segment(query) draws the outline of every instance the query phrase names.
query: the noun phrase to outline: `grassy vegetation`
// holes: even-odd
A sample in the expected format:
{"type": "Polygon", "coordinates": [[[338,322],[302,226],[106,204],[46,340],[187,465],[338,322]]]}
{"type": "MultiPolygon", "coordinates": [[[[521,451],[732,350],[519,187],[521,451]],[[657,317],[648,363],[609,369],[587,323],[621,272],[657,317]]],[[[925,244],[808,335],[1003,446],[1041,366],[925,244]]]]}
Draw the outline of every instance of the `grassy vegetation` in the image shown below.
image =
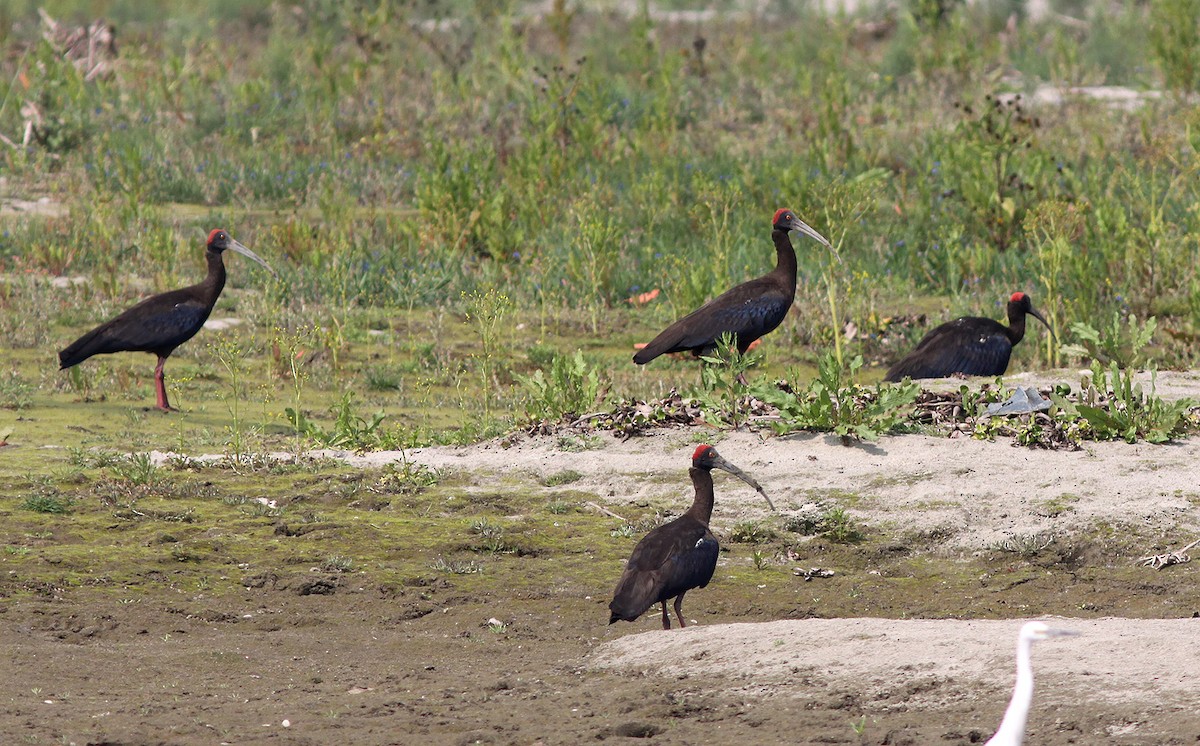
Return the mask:
{"type": "MultiPolygon", "coordinates": [[[[658,13],[597,13],[592,4],[556,3],[541,17],[517,2],[237,3],[218,0],[100,4],[119,32],[111,73],[89,79],[41,34],[36,7],[69,24],[91,22],[95,2],[17,0],[0,10],[0,142],[0,432],[17,454],[0,467],[13,510],[36,536],[56,514],[79,515],[92,492],[131,526],[273,519],[264,498],[318,499],[311,475],[258,462],[264,450],[403,448],[430,442],[471,442],[541,418],[585,415],[612,399],[663,397],[676,387],[694,390],[714,421],[742,425],[740,359],[701,375],[692,360],[660,360],[643,369],[628,362],[634,344],[713,295],[772,266],[768,218],[787,206],[835,242],[840,260],[800,239],[798,306],[753,355],[752,379],[816,379],[811,401],[792,396],[793,425],[864,437],[895,429],[915,390],[876,389],[865,410],[842,407],[842,390],[857,391],[925,330],[900,316],[999,315],[1013,290],[1028,291],[1071,348],[1034,335],[1015,351],[1013,370],[1099,359],[1092,401],[1069,411],[1109,437],[1169,438],[1183,413],[1152,402],[1120,422],[1094,410],[1097,397],[1144,399],[1109,362],[1192,368],[1200,355],[1199,110],[1183,95],[1197,89],[1194,7],[1187,2],[1066,7],[1087,16],[1086,27],[1052,19],[1006,26],[1014,2],[904,3],[881,37],[863,31],[868,14],[827,17],[782,0],[757,17],[728,2],[716,22],[680,23],[658,13]],[[278,280],[235,258],[215,315],[244,319],[224,332],[205,331],[171,358],[166,374],[178,416],[150,414],[152,357],[128,354],[94,359],[64,375],[55,370],[53,350],[147,294],[191,283],[202,274],[201,241],[216,226],[225,227],[279,270],[278,280]],[[168,489],[235,500],[221,508],[141,493],[163,476],[140,461],[71,466],[66,448],[227,453],[217,486],[172,477],[168,489]],[[1162,92],[1126,109],[1079,97],[1059,106],[1030,102],[1044,85],[1122,84],[1162,92]],[[281,469],[269,488],[237,488],[263,469],[281,469]],[[36,211],[10,202],[47,199],[36,211]]],[[[536,553],[539,540],[517,526],[463,527],[462,545],[536,553]]],[[[238,539],[186,541],[172,526],[174,559],[210,555],[238,539]]],[[[297,560],[353,572],[374,558],[338,550],[297,560]]],[[[395,484],[431,486],[437,478],[407,468],[378,477],[385,493],[395,484]]],[[[444,542],[427,548],[470,575],[487,557],[451,552],[444,542]]],[[[826,529],[851,540],[858,530],[829,518],[826,529]]],[[[373,505],[382,501],[349,482],[344,492],[373,505]]],[[[557,498],[551,516],[576,516],[557,498]]],[[[580,434],[563,448],[596,447],[580,434]]]]}

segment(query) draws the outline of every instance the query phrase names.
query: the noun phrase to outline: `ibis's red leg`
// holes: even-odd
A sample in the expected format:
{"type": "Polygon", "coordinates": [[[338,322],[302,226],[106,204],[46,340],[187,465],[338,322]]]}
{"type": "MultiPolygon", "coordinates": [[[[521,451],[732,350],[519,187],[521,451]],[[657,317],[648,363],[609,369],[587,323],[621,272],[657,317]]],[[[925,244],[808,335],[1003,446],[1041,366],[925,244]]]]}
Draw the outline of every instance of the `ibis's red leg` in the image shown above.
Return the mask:
{"type": "Polygon", "coordinates": [[[165,412],[176,411],[169,404],[165,388],[164,367],[166,361],[166,357],[159,357],[155,371],[156,407],[165,412]]]}
{"type": "Polygon", "coordinates": [[[661,602],[662,610],[662,614],[663,628],[667,630],[671,629],[670,619],[668,614],[667,603],[665,599],[661,602]]]}
{"type": "Polygon", "coordinates": [[[682,611],[681,610],[684,593],[680,593],[675,599],[674,604],[674,609],[681,628],[686,627],[687,626],[682,615],[682,611]]]}

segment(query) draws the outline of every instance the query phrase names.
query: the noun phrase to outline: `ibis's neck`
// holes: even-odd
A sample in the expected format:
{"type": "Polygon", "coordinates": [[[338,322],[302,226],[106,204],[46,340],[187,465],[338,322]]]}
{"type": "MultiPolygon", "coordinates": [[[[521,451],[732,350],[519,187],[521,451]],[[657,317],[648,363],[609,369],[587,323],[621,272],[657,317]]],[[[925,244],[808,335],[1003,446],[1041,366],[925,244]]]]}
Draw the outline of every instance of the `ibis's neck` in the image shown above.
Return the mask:
{"type": "Polygon", "coordinates": [[[689,471],[695,491],[694,501],[687,513],[707,526],[710,521],[714,503],[714,491],[711,470],[693,467],[689,471]]]}
{"type": "Polygon", "coordinates": [[[205,302],[210,306],[214,305],[222,290],[226,281],[226,273],[221,252],[209,250],[206,254],[208,270],[206,278],[201,284],[205,302]]]}
{"type": "Polygon", "coordinates": [[[787,230],[775,228],[772,232],[772,238],[777,251],[777,265],[773,273],[782,279],[790,288],[794,297],[797,274],[797,258],[787,230]]]}
{"type": "Polygon", "coordinates": [[[1008,318],[1009,324],[1007,330],[1007,336],[1014,345],[1022,340],[1026,331],[1026,314],[1024,308],[1021,304],[1011,301],[1008,305],[1008,318]]]}
{"type": "Polygon", "coordinates": [[[1019,746],[1023,742],[1026,723],[1034,687],[1034,683],[1031,662],[1031,640],[1022,637],[1018,640],[1017,663],[1017,678],[1013,694],[999,728],[993,738],[989,740],[985,746],[1019,746]]]}

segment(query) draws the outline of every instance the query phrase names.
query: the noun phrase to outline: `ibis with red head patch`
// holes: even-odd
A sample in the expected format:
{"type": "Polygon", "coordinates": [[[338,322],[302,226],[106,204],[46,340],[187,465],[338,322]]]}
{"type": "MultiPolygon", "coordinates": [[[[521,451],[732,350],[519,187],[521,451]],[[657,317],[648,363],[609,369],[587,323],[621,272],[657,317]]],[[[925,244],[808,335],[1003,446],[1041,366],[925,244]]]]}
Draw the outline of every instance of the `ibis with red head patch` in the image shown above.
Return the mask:
{"type": "Polygon", "coordinates": [[[259,256],[232,238],[222,229],[215,229],[209,233],[206,249],[207,275],[203,281],[191,286],[155,295],[140,302],[109,321],[93,329],[59,352],[60,367],[65,370],[95,355],[128,351],[148,352],[156,355],[158,359],[155,371],[156,407],[164,411],[172,411],[166,393],[163,369],[166,360],[178,346],[192,338],[202,327],[209,316],[225,284],[226,272],[222,255],[228,248],[259,263],[274,275],[274,270],[259,256]]]}
{"type": "Polygon", "coordinates": [[[776,509],[760,485],[752,478],[722,458],[711,445],[701,445],[695,450],[689,472],[695,491],[694,503],[684,515],[649,532],[634,548],[609,605],[611,613],[609,624],[622,620],[632,622],[656,603],[661,603],[663,629],[672,628],[666,602],[674,597],[674,609],[681,628],[686,626],[680,609],[686,591],[707,586],[715,571],[720,546],[708,526],[714,505],[714,487],[711,473],[714,468],[722,469],[740,478],[762,495],[772,510],[776,509]]]}
{"type": "Polygon", "coordinates": [[[939,325],[924,336],[913,351],[890,367],[885,377],[886,381],[898,382],[907,377],[913,379],[946,377],[957,374],[987,376],[1001,375],[1006,372],[1014,345],[1022,340],[1026,331],[1026,315],[1032,315],[1046,326],[1053,338],[1054,332],[1042,314],[1033,307],[1028,295],[1022,292],[1014,292],[1007,305],[1008,327],[990,318],[964,317],[939,325]]]}
{"type": "Polygon", "coordinates": [[[797,258],[788,233],[792,230],[798,231],[831,248],[828,240],[794,215],[790,209],[780,209],[774,214],[772,236],[777,254],[777,264],[774,270],[763,276],[736,286],[675,322],[634,355],[633,361],[641,366],[666,353],[689,351],[696,357],[709,354],[715,349],[717,340],[726,332],[734,335],[739,352],[744,353],[753,342],[778,327],[785,317],[795,298],[797,275],[797,258]]]}

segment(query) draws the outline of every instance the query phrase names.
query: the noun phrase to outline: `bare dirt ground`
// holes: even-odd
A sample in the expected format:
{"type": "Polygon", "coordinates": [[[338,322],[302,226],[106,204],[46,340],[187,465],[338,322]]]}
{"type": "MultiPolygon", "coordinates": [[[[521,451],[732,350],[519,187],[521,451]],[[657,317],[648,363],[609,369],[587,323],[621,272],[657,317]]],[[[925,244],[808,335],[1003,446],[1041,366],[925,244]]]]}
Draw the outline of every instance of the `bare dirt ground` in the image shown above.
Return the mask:
{"type": "MultiPolygon", "coordinates": [[[[605,625],[611,582],[595,587],[568,579],[541,592],[497,587],[470,593],[437,578],[401,588],[349,583],[332,591],[265,585],[218,597],[175,590],[168,576],[121,600],[81,588],[50,598],[6,598],[0,606],[0,642],[6,653],[0,688],[0,730],[4,743],[560,744],[635,743],[650,737],[684,744],[968,744],[984,742],[1001,718],[1012,682],[1014,638],[1022,620],[1052,615],[1082,636],[1039,643],[1034,654],[1038,683],[1029,744],[1192,744],[1200,742],[1200,586],[1197,562],[1156,570],[1136,566],[1136,557],[1183,546],[1200,535],[1200,441],[1161,446],[1093,443],[1076,452],[1035,450],[963,439],[905,435],[847,448],[827,436],[770,437],[710,434],[723,455],[757,477],[786,516],[842,504],[875,538],[858,549],[817,542],[802,546],[793,564],[835,570],[831,580],[796,581],[785,593],[743,587],[720,569],[745,560],[745,549],[725,554],[712,585],[689,594],[685,611],[695,626],[663,632],[654,612],[633,624],[605,625]]],[[[677,430],[622,442],[605,435],[596,450],[566,452],[551,437],[409,451],[408,460],[473,475],[465,491],[511,477],[575,469],[585,475],[570,488],[589,493],[615,514],[650,501],[683,508],[691,498],[684,473],[691,450],[710,433],[677,430]]],[[[714,528],[723,539],[741,521],[766,517],[762,499],[733,480],[719,479],[714,528]]],[[[1164,381],[1173,397],[1200,388],[1194,375],[1164,381]]],[[[365,467],[399,454],[342,456],[365,467]]]]}

